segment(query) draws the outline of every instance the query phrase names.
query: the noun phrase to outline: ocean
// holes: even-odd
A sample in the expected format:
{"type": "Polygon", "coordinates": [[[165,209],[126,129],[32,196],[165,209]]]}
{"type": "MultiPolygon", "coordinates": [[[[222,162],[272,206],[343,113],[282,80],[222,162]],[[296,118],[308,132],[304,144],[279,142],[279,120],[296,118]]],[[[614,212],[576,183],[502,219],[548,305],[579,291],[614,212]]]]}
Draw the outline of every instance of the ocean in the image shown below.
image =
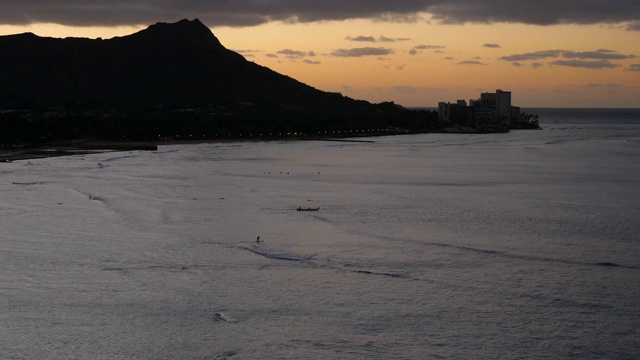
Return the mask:
{"type": "Polygon", "coordinates": [[[0,163],[0,353],[4,359],[635,359],[640,355],[640,109],[527,109],[539,115],[543,130],[525,130],[496,134],[425,134],[353,139],[361,141],[282,141],[160,145],[157,152],[114,152],[0,163]],[[295,211],[300,207],[319,211],[295,211]]]}

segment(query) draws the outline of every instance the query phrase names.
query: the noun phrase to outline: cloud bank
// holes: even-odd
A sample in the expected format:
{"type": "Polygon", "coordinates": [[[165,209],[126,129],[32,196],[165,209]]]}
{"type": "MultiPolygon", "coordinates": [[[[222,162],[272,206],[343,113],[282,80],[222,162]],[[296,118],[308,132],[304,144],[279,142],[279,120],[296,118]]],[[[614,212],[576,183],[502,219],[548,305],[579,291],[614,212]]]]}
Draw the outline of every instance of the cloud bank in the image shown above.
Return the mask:
{"type": "Polygon", "coordinates": [[[485,66],[486,64],[476,60],[468,60],[466,61],[462,61],[457,64],[459,65],[478,65],[485,66]]]}
{"type": "MultiPolygon", "coordinates": [[[[499,60],[510,61],[513,65],[518,67],[522,66],[522,61],[553,59],[559,59],[548,62],[551,65],[582,68],[589,69],[607,69],[620,67],[621,65],[611,62],[617,60],[634,59],[638,56],[631,54],[625,55],[609,49],[600,49],[593,51],[585,51],[581,52],[568,50],[545,50],[528,53],[518,54],[500,57],[499,60]]],[[[535,62],[531,65],[535,68],[539,67],[543,64],[535,62]]]]}
{"type": "Polygon", "coordinates": [[[530,53],[518,54],[500,57],[499,60],[512,61],[516,61],[537,60],[549,58],[555,58],[562,57],[568,59],[584,59],[607,60],[612,60],[633,59],[637,57],[634,55],[625,55],[609,49],[597,49],[599,50],[591,51],[579,52],[568,50],[548,50],[538,51],[530,53]]]}
{"type": "Polygon", "coordinates": [[[375,56],[380,56],[393,54],[394,52],[393,50],[385,48],[379,48],[365,47],[363,48],[341,49],[334,50],[330,55],[337,57],[352,57],[375,56]]]}
{"type": "Polygon", "coordinates": [[[469,23],[519,23],[541,25],[566,24],[625,24],[630,31],[640,31],[640,2],[636,0],[559,0],[551,1],[529,0],[490,0],[486,1],[468,0],[352,0],[348,1],[338,0],[311,1],[301,0],[223,0],[219,1],[201,0],[191,0],[187,2],[179,2],[172,0],[96,0],[84,1],[70,0],[0,0],[0,24],[26,24],[44,22],[78,26],[146,25],[160,21],[176,21],[182,18],[199,18],[209,26],[253,26],[274,21],[279,21],[291,23],[356,19],[369,19],[387,22],[411,22],[428,21],[454,24],[469,23]],[[431,19],[425,18],[424,12],[432,15],[431,19]]]}
{"type": "Polygon", "coordinates": [[[377,38],[373,36],[364,36],[360,35],[362,36],[350,37],[352,36],[348,36],[344,39],[349,41],[358,42],[392,42],[407,41],[411,39],[409,38],[391,38],[383,36],[382,35],[377,38]]]}
{"type": "Polygon", "coordinates": [[[296,50],[286,49],[284,49],[277,52],[278,55],[282,55],[288,58],[293,59],[298,59],[303,58],[307,56],[315,56],[315,53],[312,51],[309,52],[296,50]]]}
{"type": "Polygon", "coordinates": [[[416,55],[422,51],[425,50],[434,50],[438,53],[441,49],[445,48],[445,46],[439,45],[429,45],[421,44],[423,45],[418,45],[412,48],[409,52],[410,55],[416,55]]]}

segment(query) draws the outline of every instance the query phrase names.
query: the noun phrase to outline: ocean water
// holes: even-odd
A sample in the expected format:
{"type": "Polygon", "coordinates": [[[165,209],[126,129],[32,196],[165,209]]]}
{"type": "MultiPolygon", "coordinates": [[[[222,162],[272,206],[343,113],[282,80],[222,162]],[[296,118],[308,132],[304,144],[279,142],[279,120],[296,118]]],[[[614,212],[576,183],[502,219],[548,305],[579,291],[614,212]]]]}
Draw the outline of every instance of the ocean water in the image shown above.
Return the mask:
{"type": "Polygon", "coordinates": [[[428,134],[359,139],[373,142],[293,141],[162,145],[157,152],[117,152],[0,163],[0,353],[3,359],[599,359],[637,359],[640,353],[640,110],[531,109],[539,115],[543,130],[478,135],[428,134]],[[318,212],[297,212],[298,207],[320,207],[318,212]]]}

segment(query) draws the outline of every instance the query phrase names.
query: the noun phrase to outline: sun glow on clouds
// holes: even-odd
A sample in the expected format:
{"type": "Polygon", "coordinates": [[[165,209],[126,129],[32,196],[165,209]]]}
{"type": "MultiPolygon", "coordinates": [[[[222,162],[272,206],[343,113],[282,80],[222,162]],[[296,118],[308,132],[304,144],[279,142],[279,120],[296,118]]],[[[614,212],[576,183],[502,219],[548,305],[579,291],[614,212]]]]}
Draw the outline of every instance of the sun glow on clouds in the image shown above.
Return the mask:
{"type": "MultiPolygon", "coordinates": [[[[522,106],[594,107],[640,107],[640,50],[635,45],[640,43],[640,31],[628,31],[622,26],[586,25],[563,25],[543,26],[516,24],[481,24],[445,25],[426,21],[431,15],[422,13],[417,22],[390,22],[366,20],[355,20],[296,23],[273,22],[251,27],[212,27],[212,31],[225,46],[244,55],[247,59],[320,89],[374,102],[391,101],[407,106],[436,106],[438,101],[477,98],[479,90],[492,92],[497,88],[513,91],[513,102],[522,106]]],[[[35,24],[27,26],[0,26],[0,34],[31,32],[41,36],[107,38],[130,34],[146,27],[70,27],[48,24],[35,24]]]]}
{"type": "Polygon", "coordinates": [[[492,91],[498,88],[512,90],[515,103],[524,106],[538,106],[579,107],[583,106],[640,107],[636,95],[640,88],[640,77],[638,71],[640,51],[633,47],[634,42],[640,41],[640,33],[627,31],[623,28],[605,28],[599,25],[559,25],[547,27],[515,24],[449,25],[390,23],[379,23],[366,20],[353,20],[341,22],[316,23],[301,25],[270,24],[255,28],[236,29],[228,28],[213,28],[225,45],[235,40],[244,45],[263,49],[264,55],[250,59],[324,90],[340,92],[348,96],[377,102],[391,100],[406,106],[434,106],[440,101],[476,98],[479,90],[492,91]],[[284,49],[306,52],[312,51],[317,55],[312,60],[321,62],[320,66],[311,66],[302,60],[272,55],[284,49]],[[532,57],[516,61],[518,55],[550,52],[555,56],[532,57]],[[261,48],[254,39],[260,38],[259,33],[271,34],[261,48]],[[586,84],[615,84],[619,86],[587,87],[586,84]],[[395,41],[383,42],[379,39],[399,39],[395,41]],[[567,87],[576,91],[567,92],[567,87]]]}

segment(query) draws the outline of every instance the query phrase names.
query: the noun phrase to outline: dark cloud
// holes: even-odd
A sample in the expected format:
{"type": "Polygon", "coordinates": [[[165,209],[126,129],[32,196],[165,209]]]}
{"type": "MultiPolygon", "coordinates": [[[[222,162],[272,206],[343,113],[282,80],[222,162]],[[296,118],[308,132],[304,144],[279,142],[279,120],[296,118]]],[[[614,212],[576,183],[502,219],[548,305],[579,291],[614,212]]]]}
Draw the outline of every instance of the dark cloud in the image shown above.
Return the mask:
{"type": "MultiPolygon", "coordinates": [[[[609,60],[616,60],[633,59],[638,56],[631,54],[625,55],[613,50],[605,49],[600,49],[593,51],[585,51],[581,52],[568,50],[546,50],[500,57],[499,60],[509,61],[513,63],[517,63],[521,64],[522,61],[551,59],[559,59],[549,62],[550,65],[591,69],[607,69],[620,67],[621,65],[613,63],[609,60]]],[[[541,62],[535,62],[531,64],[535,69],[543,65],[541,62]]]]}
{"type": "Polygon", "coordinates": [[[462,61],[457,64],[460,65],[482,65],[482,66],[486,65],[486,64],[476,60],[468,60],[466,61],[462,61]]]}
{"type": "Polygon", "coordinates": [[[379,42],[391,42],[408,41],[412,39],[408,38],[389,38],[384,36],[380,36],[378,39],[379,42]]]}
{"type": "Polygon", "coordinates": [[[543,66],[545,64],[538,62],[535,62],[531,63],[531,66],[535,69],[536,69],[543,66]]]}
{"type": "Polygon", "coordinates": [[[494,43],[488,43],[481,45],[486,48],[500,48],[502,47],[498,44],[494,43]]]}
{"type": "Polygon", "coordinates": [[[389,55],[394,53],[394,51],[390,49],[384,48],[379,48],[366,47],[362,48],[340,49],[334,50],[330,55],[337,57],[353,57],[372,56],[376,56],[389,55]]]}
{"type": "Polygon", "coordinates": [[[627,70],[627,71],[640,72],[640,64],[631,64],[627,70]]]}
{"type": "Polygon", "coordinates": [[[321,61],[317,61],[306,59],[302,61],[307,64],[316,65],[321,64],[321,61]]]}
{"type": "Polygon", "coordinates": [[[437,54],[442,52],[438,50],[445,48],[445,46],[437,45],[428,45],[422,44],[424,45],[418,45],[412,48],[409,52],[410,55],[416,55],[422,51],[420,50],[436,50],[437,54]]]}
{"type": "Polygon", "coordinates": [[[558,58],[563,51],[561,50],[545,50],[543,51],[539,51],[530,53],[518,54],[508,56],[504,56],[499,58],[500,60],[509,61],[519,61],[536,60],[540,60],[548,58],[558,58]]]}
{"type": "Polygon", "coordinates": [[[620,65],[611,63],[610,61],[606,60],[589,61],[583,60],[556,60],[558,61],[553,61],[548,64],[553,65],[571,67],[590,69],[600,69],[613,68],[620,67],[620,65]]]}
{"type": "Polygon", "coordinates": [[[371,36],[360,36],[352,37],[348,36],[347,38],[346,36],[346,40],[357,42],[376,42],[376,41],[375,37],[371,36]]]}
{"type": "Polygon", "coordinates": [[[632,31],[640,31],[640,20],[637,20],[632,22],[627,26],[627,30],[632,31]]]}
{"type": "Polygon", "coordinates": [[[277,54],[285,56],[286,58],[293,59],[298,59],[303,58],[307,56],[315,56],[315,53],[312,51],[308,52],[295,50],[287,49],[282,49],[284,50],[277,51],[277,54]]]}
{"type": "Polygon", "coordinates": [[[145,25],[161,21],[176,21],[182,18],[200,18],[207,26],[252,26],[274,21],[279,21],[291,23],[354,19],[369,19],[382,22],[412,23],[430,20],[422,18],[421,12],[433,14],[430,22],[455,23],[520,23],[541,25],[564,24],[626,24],[628,30],[640,31],[640,2],[636,0],[498,0],[487,1],[467,0],[349,0],[304,1],[300,0],[193,0],[180,2],[173,0],[92,0],[83,1],[70,0],[0,0],[0,24],[24,24],[43,22],[80,26],[145,25]]]}
{"type": "Polygon", "coordinates": [[[503,22],[532,24],[537,25],[574,24],[619,23],[636,21],[640,20],[640,3],[636,0],[611,0],[605,1],[595,0],[497,0],[480,2],[473,0],[458,0],[460,1],[433,2],[429,8],[430,12],[434,14],[434,19],[446,23],[463,23],[468,22],[491,23],[503,22]]]}
{"type": "Polygon", "coordinates": [[[516,67],[520,67],[524,66],[522,63],[518,62],[512,62],[512,65],[516,67]]]}
{"type": "Polygon", "coordinates": [[[606,49],[597,49],[599,50],[591,51],[579,52],[568,50],[546,50],[528,53],[511,55],[500,57],[499,60],[512,61],[542,60],[550,58],[578,59],[581,60],[612,60],[633,59],[637,57],[631,54],[627,55],[619,53],[615,51],[606,49]]]}
{"type": "Polygon", "coordinates": [[[584,52],[567,51],[562,54],[563,57],[569,59],[603,59],[611,60],[628,59],[632,59],[636,57],[635,55],[626,55],[620,54],[611,50],[603,49],[598,49],[600,50],[584,52]]]}
{"type": "Polygon", "coordinates": [[[271,53],[269,53],[264,56],[268,57],[273,58],[278,58],[278,55],[271,53]]]}
{"type": "Polygon", "coordinates": [[[349,36],[345,38],[347,40],[357,42],[390,42],[407,41],[411,39],[407,38],[389,38],[381,35],[377,39],[373,36],[363,36],[351,37],[349,36]]]}
{"type": "MultiPolygon", "coordinates": [[[[385,12],[380,14],[373,17],[374,22],[399,23],[416,23],[424,20],[422,17],[414,12],[405,13],[389,12],[385,12]]],[[[387,4],[392,6],[398,4],[398,1],[394,4],[387,4]]],[[[367,2],[364,6],[373,3],[371,2],[367,2]]],[[[383,1],[378,1],[376,2],[380,3],[383,1]]]]}
{"type": "Polygon", "coordinates": [[[439,45],[418,45],[413,48],[415,49],[421,50],[436,49],[440,49],[445,48],[445,46],[439,45]]]}

